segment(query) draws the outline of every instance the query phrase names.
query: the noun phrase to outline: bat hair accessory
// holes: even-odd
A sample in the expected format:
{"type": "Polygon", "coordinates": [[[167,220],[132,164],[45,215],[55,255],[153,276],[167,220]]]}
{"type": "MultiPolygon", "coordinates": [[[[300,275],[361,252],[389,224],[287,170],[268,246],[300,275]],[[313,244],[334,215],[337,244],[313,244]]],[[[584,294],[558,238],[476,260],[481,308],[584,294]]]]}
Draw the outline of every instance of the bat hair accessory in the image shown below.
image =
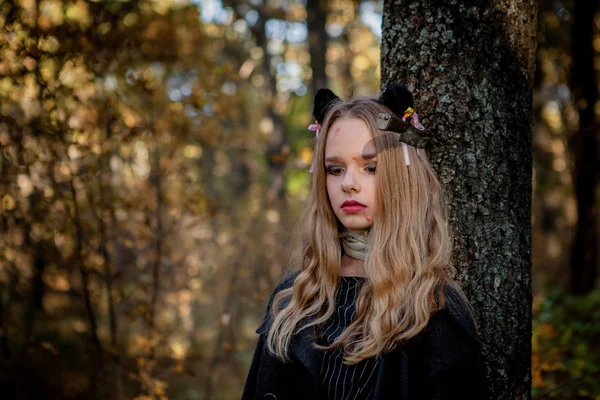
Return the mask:
{"type": "Polygon", "coordinates": [[[377,120],[377,128],[381,130],[394,132],[399,135],[399,140],[402,144],[406,165],[410,164],[407,145],[415,147],[418,149],[424,149],[429,139],[429,137],[424,133],[425,127],[419,122],[418,115],[414,110],[413,96],[406,86],[393,83],[389,83],[378,99],[378,103],[382,104],[392,111],[392,113],[379,113],[377,120]]]}

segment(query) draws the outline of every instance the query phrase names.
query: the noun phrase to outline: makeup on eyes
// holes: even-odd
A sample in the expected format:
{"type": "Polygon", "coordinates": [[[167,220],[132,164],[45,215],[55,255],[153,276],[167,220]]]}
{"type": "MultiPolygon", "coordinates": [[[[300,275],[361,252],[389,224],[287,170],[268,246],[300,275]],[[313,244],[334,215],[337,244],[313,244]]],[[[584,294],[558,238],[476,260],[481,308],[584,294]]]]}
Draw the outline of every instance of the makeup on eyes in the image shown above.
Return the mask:
{"type": "MultiPolygon", "coordinates": [[[[359,157],[364,161],[369,161],[373,160],[376,156],[378,154],[374,153],[369,153],[371,154],[364,154],[359,157]]],[[[325,158],[325,162],[331,161],[332,162],[339,162],[343,163],[343,159],[337,156],[331,156],[325,158]]],[[[357,157],[354,156],[350,159],[357,161],[359,161],[357,157]]]]}
{"type": "MultiPolygon", "coordinates": [[[[376,159],[375,161],[372,161],[364,162],[365,165],[371,165],[375,166],[377,163],[376,159]]],[[[332,162],[332,165],[345,165],[345,163],[341,161],[333,162],[330,161],[331,164],[332,162]]]]}
{"type": "MultiPolygon", "coordinates": [[[[334,174],[334,175],[339,172],[340,168],[338,165],[328,165],[330,166],[325,166],[326,172],[328,174],[334,174]]],[[[364,167],[366,168],[372,168],[375,170],[374,171],[370,173],[374,174],[376,173],[377,166],[376,162],[371,162],[364,167]]]]}
{"type": "MultiPolygon", "coordinates": [[[[344,161],[338,158],[332,158],[325,160],[325,163],[331,163],[335,165],[345,165],[344,161]]],[[[368,160],[363,160],[364,165],[365,164],[375,165],[377,164],[377,160],[371,159],[368,160]]],[[[359,160],[354,157],[352,157],[353,161],[357,162],[361,162],[359,160]]]]}

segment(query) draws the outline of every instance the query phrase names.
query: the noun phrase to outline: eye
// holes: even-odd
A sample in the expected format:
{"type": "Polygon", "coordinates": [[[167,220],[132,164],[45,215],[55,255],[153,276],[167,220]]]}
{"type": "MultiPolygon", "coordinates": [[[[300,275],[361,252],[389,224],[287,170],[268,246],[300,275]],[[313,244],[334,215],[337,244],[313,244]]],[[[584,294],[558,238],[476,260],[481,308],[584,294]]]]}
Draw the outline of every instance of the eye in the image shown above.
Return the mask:
{"type": "Polygon", "coordinates": [[[366,168],[369,173],[374,174],[376,173],[376,164],[371,164],[366,167],[366,168]]]}
{"type": "Polygon", "coordinates": [[[335,167],[328,167],[326,170],[327,174],[336,175],[338,175],[339,172],[341,172],[341,168],[335,167]]]}

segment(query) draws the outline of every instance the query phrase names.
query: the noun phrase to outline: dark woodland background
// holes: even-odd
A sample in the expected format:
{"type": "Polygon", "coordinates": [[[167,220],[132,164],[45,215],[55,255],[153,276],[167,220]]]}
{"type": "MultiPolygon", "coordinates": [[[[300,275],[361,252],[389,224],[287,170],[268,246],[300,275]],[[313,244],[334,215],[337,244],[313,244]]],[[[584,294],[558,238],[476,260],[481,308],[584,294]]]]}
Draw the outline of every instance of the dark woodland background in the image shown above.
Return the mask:
{"type": "MultiPolygon", "coordinates": [[[[0,0],[0,387],[1,399],[239,399],[256,340],[255,330],[263,315],[267,298],[287,262],[299,209],[308,192],[313,133],[307,130],[315,88],[328,86],[343,97],[379,92],[382,1],[252,0],[95,0],[0,0]]],[[[599,241],[597,216],[600,41],[600,14],[595,0],[539,1],[534,101],[532,242],[533,278],[532,398],[537,399],[600,399],[600,291],[597,278],[599,241]]]]}

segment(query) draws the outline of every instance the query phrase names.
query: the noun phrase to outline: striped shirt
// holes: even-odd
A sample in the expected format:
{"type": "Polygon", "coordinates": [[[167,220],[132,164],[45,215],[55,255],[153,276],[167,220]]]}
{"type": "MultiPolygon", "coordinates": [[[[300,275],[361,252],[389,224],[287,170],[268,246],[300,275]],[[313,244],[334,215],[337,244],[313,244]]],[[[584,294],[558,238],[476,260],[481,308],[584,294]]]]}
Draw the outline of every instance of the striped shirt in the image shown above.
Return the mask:
{"type": "MultiPolygon", "coordinates": [[[[343,352],[339,347],[331,351],[324,352],[323,361],[320,373],[323,398],[330,400],[364,400],[371,399],[375,385],[376,372],[379,359],[376,357],[364,360],[357,364],[350,365],[343,363],[343,352]]],[[[361,277],[352,277],[342,276],[340,285],[336,294],[336,307],[334,313],[323,326],[322,334],[319,340],[321,344],[330,345],[353,320],[355,315],[355,303],[358,292],[365,279],[361,277]]]]}

